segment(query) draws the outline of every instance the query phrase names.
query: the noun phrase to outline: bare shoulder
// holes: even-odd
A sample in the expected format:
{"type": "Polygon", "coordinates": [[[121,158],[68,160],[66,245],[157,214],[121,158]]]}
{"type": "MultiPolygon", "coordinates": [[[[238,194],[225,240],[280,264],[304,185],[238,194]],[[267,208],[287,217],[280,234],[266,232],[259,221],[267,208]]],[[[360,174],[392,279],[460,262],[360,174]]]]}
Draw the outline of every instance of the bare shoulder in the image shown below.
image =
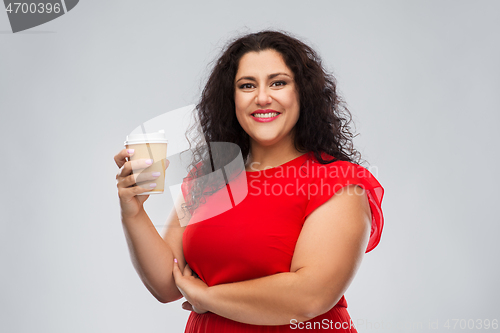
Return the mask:
{"type": "Polygon", "coordinates": [[[332,216],[332,220],[340,222],[343,220],[366,220],[371,221],[371,214],[370,207],[366,191],[361,186],[353,184],[344,186],[340,189],[327,201],[310,214],[304,223],[308,224],[312,221],[320,219],[324,220],[328,216],[332,216]]]}
{"type": "Polygon", "coordinates": [[[362,187],[355,185],[348,185],[338,190],[328,201],[315,210],[307,217],[297,243],[292,263],[293,269],[299,269],[305,266],[312,266],[323,267],[344,262],[346,257],[355,262],[364,252],[368,243],[371,226],[371,215],[369,203],[366,192],[362,187]],[[338,254],[342,256],[343,260],[332,260],[338,254]]]}
{"type": "Polygon", "coordinates": [[[371,221],[371,214],[370,207],[367,194],[365,190],[359,185],[352,184],[343,187],[336,192],[325,204],[325,209],[332,209],[338,211],[343,211],[345,212],[350,211],[355,215],[364,216],[368,218],[368,221],[371,221]]]}

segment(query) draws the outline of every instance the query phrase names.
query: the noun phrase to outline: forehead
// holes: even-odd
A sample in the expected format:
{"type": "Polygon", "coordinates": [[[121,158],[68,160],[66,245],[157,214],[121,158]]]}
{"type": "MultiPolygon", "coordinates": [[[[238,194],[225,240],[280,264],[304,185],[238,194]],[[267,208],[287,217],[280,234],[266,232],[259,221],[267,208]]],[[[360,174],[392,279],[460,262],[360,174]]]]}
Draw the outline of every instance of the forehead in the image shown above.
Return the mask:
{"type": "Polygon", "coordinates": [[[284,61],[282,55],[278,52],[274,50],[265,50],[258,52],[249,52],[242,56],[239,63],[238,70],[236,76],[255,75],[261,74],[266,75],[279,72],[286,73],[293,77],[293,74],[284,61]]]}

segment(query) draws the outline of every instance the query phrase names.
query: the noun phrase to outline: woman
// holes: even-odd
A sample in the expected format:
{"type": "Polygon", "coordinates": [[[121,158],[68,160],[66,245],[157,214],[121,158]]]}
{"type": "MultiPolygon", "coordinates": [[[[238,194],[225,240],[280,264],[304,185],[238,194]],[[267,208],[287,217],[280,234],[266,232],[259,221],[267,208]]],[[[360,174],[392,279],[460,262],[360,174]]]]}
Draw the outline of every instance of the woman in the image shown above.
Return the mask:
{"type": "Polygon", "coordinates": [[[132,152],[124,150],[114,157],[121,170],[117,176],[123,224],[134,266],[149,291],[161,302],[170,302],[185,296],[183,308],[192,311],[185,332],[286,332],[301,328],[321,331],[326,330],[356,332],[347,310],[347,304],[343,295],[358,269],[364,253],[371,250],[378,244],[383,224],[381,204],[384,189],[369,172],[357,164],[360,155],[352,146],[352,135],[349,127],[350,115],[337,94],[334,78],[324,71],[319,58],[312,49],[300,41],[283,33],[272,31],[264,31],[238,38],[228,46],[216,64],[202,94],[197,110],[202,132],[206,142],[230,142],[238,145],[245,162],[245,172],[226,175],[229,183],[246,178],[248,193],[243,200],[222,214],[202,216],[227,192],[199,180],[212,171],[206,150],[199,146],[194,150],[193,167],[183,186],[183,193],[176,205],[184,207],[187,213],[177,217],[175,210],[170,214],[165,234],[160,238],[142,206],[148,196],[136,196],[149,188],[139,186],[132,171],[147,168],[145,161],[127,162],[132,152]]]}

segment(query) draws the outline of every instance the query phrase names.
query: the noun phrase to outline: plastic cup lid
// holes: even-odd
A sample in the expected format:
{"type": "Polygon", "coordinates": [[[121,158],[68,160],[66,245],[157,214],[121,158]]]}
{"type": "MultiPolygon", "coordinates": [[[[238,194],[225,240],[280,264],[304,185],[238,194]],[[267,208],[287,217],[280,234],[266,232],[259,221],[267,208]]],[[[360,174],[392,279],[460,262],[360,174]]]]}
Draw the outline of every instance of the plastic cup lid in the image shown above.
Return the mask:
{"type": "Polygon", "coordinates": [[[126,141],[123,143],[126,145],[136,144],[149,143],[168,143],[168,140],[166,139],[164,130],[159,130],[161,131],[151,133],[131,134],[126,137],[126,141]]]}

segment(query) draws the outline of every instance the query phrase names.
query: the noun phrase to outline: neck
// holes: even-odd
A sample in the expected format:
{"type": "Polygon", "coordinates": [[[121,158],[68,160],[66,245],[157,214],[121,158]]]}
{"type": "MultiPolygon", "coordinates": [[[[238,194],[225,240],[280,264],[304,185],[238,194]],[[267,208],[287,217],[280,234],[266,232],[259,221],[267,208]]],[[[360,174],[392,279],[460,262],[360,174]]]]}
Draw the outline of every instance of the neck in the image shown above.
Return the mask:
{"type": "Polygon", "coordinates": [[[247,171],[255,171],[278,166],[304,154],[295,149],[293,141],[288,141],[269,146],[264,146],[260,145],[254,141],[251,142],[250,154],[247,163],[247,171]]]}

